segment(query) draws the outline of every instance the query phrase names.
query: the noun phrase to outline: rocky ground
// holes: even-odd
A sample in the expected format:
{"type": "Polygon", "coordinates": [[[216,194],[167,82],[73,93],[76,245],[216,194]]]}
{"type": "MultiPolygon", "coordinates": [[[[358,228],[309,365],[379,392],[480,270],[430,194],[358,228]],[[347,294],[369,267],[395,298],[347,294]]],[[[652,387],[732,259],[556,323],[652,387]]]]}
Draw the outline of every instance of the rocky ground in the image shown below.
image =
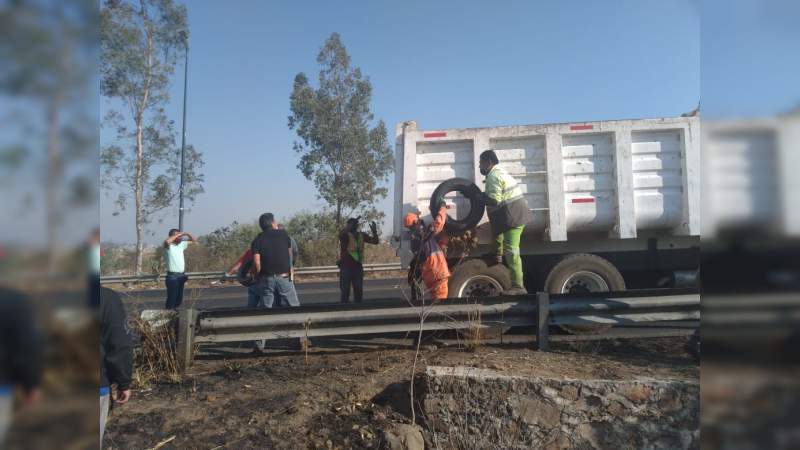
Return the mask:
{"type": "MultiPolygon", "coordinates": [[[[424,388],[418,384],[414,415],[421,428],[410,427],[412,412],[409,390],[415,351],[400,341],[321,341],[315,341],[307,354],[295,350],[293,343],[274,347],[264,356],[250,355],[247,346],[203,349],[194,366],[182,382],[155,384],[138,389],[130,403],[113,410],[107,430],[104,448],[170,449],[359,448],[419,448],[424,439],[427,448],[436,448],[431,432],[426,428],[419,394],[424,388]]],[[[503,346],[484,345],[470,352],[456,345],[428,343],[422,347],[416,367],[417,373],[422,374],[427,366],[459,366],[483,368],[519,376],[556,378],[622,380],[644,377],[659,379],[698,381],[700,367],[683,349],[685,338],[663,338],[646,341],[612,341],[556,344],[553,352],[538,352],[529,345],[503,346]]]]}

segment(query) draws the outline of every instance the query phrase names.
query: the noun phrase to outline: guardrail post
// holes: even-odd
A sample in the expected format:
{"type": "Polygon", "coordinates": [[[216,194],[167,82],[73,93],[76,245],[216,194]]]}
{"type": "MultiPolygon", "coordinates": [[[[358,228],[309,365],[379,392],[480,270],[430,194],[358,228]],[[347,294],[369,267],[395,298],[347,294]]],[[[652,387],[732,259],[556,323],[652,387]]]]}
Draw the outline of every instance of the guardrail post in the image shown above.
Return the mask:
{"type": "Polygon", "coordinates": [[[545,292],[537,292],[537,340],[538,350],[543,351],[549,351],[549,326],[550,302],[549,293],[545,292]]]}
{"type": "Polygon", "coordinates": [[[182,374],[185,370],[192,365],[194,354],[194,340],[197,314],[197,310],[193,308],[179,309],[178,335],[177,350],[177,356],[179,367],[182,374]]]}

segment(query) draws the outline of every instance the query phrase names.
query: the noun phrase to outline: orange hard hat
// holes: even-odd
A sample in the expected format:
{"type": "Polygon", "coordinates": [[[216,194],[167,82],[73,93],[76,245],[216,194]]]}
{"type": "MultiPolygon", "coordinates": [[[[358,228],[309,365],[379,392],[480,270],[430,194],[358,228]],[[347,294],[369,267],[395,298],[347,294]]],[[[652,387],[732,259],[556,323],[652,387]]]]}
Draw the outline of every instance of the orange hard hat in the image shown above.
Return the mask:
{"type": "Polygon", "coordinates": [[[406,228],[410,228],[411,227],[418,221],[419,217],[417,214],[409,212],[405,215],[403,223],[406,228]]]}

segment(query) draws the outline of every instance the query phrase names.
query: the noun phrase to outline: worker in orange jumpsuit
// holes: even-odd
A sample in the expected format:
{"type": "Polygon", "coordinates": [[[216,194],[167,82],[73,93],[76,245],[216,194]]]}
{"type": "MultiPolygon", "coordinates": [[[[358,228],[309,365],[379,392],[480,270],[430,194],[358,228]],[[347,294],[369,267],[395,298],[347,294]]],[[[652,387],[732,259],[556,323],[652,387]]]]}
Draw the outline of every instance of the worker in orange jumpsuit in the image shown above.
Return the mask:
{"type": "Polygon", "coordinates": [[[411,266],[416,269],[415,273],[419,274],[434,300],[441,301],[448,297],[448,281],[450,273],[445,255],[440,245],[441,234],[447,217],[446,205],[442,201],[430,225],[426,226],[417,213],[408,213],[404,218],[404,226],[410,230],[412,235],[412,241],[411,246],[414,253],[414,259],[411,266]]]}

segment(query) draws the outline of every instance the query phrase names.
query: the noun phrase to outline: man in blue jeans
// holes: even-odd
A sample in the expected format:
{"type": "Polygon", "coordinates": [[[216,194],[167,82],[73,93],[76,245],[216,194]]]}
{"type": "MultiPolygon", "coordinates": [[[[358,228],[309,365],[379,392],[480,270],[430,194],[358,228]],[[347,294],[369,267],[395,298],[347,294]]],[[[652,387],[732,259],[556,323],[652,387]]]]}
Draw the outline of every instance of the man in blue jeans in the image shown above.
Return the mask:
{"type": "Polygon", "coordinates": [[[179,307],[182,303],[184,286],[188,278],[185,273],[185,268],[184,251],[190,243],[197,242],[193,234],[175,229],[170,229],[168,237],[164,242],[164,255],[167,274],[166,273],[165,283],[167,291],[166,309],[174,309],[179,307]]]}
{"type": "MultiPolygon", "coordinates": [[[[292,279],[292,271],[291,267],[292,251],[291,240],[285,230],[279,229],[272,213],[265,213],[260,216],[259,225],[262,231],[251,244],[253,255],[254,270],[257,275],[257,283],[262,294],[262,303],[264,307],[271,308],[276,301],[284,302],[292,307],[300,306],[292,279]]],[[[263,347],[257,343],[256,354],[263,347]]]]}

